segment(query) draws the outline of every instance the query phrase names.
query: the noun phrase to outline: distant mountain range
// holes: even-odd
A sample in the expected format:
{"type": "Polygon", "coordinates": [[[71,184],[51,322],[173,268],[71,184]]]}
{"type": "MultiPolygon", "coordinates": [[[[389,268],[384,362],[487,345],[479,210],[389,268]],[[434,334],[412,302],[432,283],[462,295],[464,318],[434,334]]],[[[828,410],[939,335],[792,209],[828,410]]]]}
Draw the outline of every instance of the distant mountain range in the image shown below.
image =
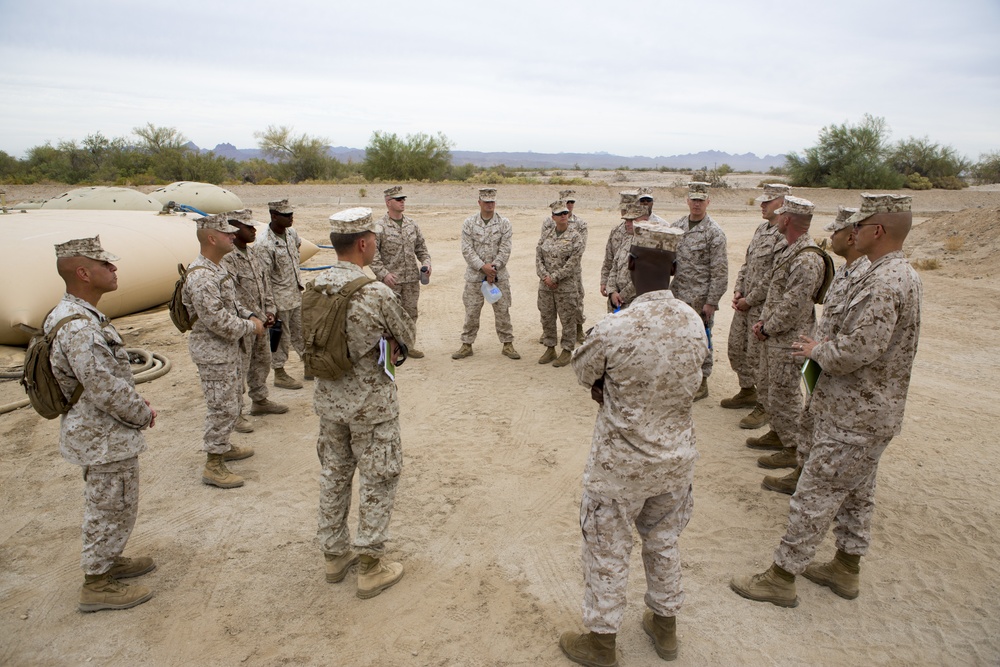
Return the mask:
{"type": "MultiPolygon", "coordinates": [[[[631,169],[653,169],[661,167],[684,169],[712,168],[726,164],[738,171],[767,172],[771,167],[784,166],[785,155],[767,155],[760,157],[751,152],[739,155],[714,150],[680,155],[650,157],[642,156],[620,156],[604,152],[590,153],[483,152],[473,151],[452,151],[452,162],[457,165],[470,164],[481,167],[485,167],[503,164],[509,167],[518,167],[552,169],[569,169],[573,168],[603,170],[622,168],[631,169]]],[[[189,141],[188,148],[202,152],[212,152],[217,155],[240,161],[257,158],[267,159],[259,148],[240,149],[229,143],[222,143],[211,149],[203,149],[189,141]]],[[[328,148],[328,154],[343,162],[358,163],[365,160],[365,150],[339,146],[328,148]]]]}

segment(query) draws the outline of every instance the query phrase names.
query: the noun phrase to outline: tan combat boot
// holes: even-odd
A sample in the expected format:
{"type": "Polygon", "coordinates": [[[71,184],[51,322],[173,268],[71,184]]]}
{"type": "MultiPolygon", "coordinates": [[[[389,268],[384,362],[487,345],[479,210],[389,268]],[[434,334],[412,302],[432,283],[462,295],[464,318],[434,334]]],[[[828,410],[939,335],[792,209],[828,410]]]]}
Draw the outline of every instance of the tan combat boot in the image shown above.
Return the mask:
{"type": "Polygon", "coordinates": [[[827,563],[821,564],[810,564],[803,573],[804,577],[817,584],[826,586],[839,596],[846,599],[854,599],[858,597],[859,591],[860,556],[848,554],[838,549],[834,559],[827,563]]]}
{"type": "Polygon", "coordinates": [[[459,349],[451,355],[452,359],[461,359],[469,357],[473,355],[473,349],[471,344],[463,343],[459,349]]]}
{"type": "Polygon", "coordinates": [[[256,416],[270,414],[285,414],[289,409],[287,405],[277,403],[270,400],[266,399],[262,401],[253,401],[251,407],[250,414],[256,416]]]}
{"type": "Polygon", "coordinates": [[[362,554],[359,559],[357,582],[357,598],[367,599],[377,596],[384,590],[394,585],[402,578],[404,571],[402,564],[395,562],[387,562],[382,559],[362,554]]]}
{"type": "Polygon", "coordinates": [[[585,341],[586,335],[583,326],[582,322],[578,322],[576,326],[576,340],[577,344],[581,344],[585,341]]]}
{"type": "Polygon", "coordinates": [[[759,437],[751,437],[746,439],[746,446],[753,449],[780,450],[784,447],[777,433],[770,429],[767,433],[759,437]]]}
{"type": "Polygon", "coordinates": [[[796,448],[785,447],[775,453],[759,457],[757,461],[759,467],[770,469],[789,468],[793,468],[797,466],[797,461],[796,448]]]}
{"type": "Polygon", "coordinates": [[[231,461],[240,460],[252,457],[255,453],[253,448],[249,446],[245,446],[243,447],[235,445],[231,445],[229,450],[223,453],[222,456],[224,461],[231,461]]]}
{"type": "Polygon", "coordinates": [[[358,562],[359,556],[352,550],[348,550],[345,554],[338,556],[334,556],[328,553],[324,554],[325,558],[325,575],[327,583],[337,583],[343,580],[346,576],[350,568],[358,562]]]}
{"type": "Polygon", "coordinates": [[[546,347],[545,351],[538,361],[539,364],[546,364],[551,362],[555,360],[557,355],[554,347],[546,347]]]}
{"type": "Polygon", "coordinates": [[[784,607],[796,607],[798,603],[795,584],[795,577],[774,563],[770,568],[762,573],[754,575],[733,578],[730,583],[731,589],[743,597],[756,601],[767,602],[784,607]]]}
{"type": "Polygon", "coordinates": [[[420,359],[425,357],[425,353],[415,347],[415,339],[414,341],[414,345],[408,348],[407,353],[407,358],[420,359]]]}
{"type": "Polygon", "coordinates": [[[517,360],[521,358],[520,354],[514,349],[512,342],[508,342],[503,344],[502,349],[502,355],[514,360],[517,360]]]}
{"type": "Polygon", "coordinates": [[[707,397],[709,392],[707,382],[707,377],[703,377],[702,382],[699,388],[694,395],[693,400],[696,401],[701,400],[707,397]]]}
{"type": "Polygon", "coordinates": [[[559,642],[560,647],[564,654],[573,662],[591,667],[617,667],[616,642],[616,633],[602,634],[591,632],[583,634],[568,632],[561,635],[559,642]]]}
{"type": "Polygon", "coordinates": [[[796,465],[794,471],[783,477],[769,476],[765,476],[761,486],[767,490],[771,490],[789,495],[793,495],[797,486],[797,483],[801,474],[802,468],[796,465]]]}
{"type": "Polygon", "coordinates": [[[239,487],[244,484],[243,478],[233,473],[227,468],[222,454],[210,454],[207,455],[207,459],[203,474],[202,480],[204,484],[211,485],[226,489],[239,487]]]}
{"type": "Polygon", "coordinates": [[[107,574],[116,579],[133,578],[150,572],[156,568],[155,563],[152,558],[148,557],[129,558],[125,557],[118,557],[114,559],[114,564],[107,574]]]}
{"type": "Polygon", "coordinates": [[[751,430],[762,427],[770,421],[770,416],[761,404],[757,403],[751,413],[742,418],[739,424],[740,428],[751,430]]]}
{"type": "Polygon", "coordinates": [[[251,421],[243,415],[241,414],[238,418],[236,423],[234,427],[234,430],[240,433],[250,433],[254,431],[254,428],[251,421]]]}
{"type": "Polygon", "coordinates": [[[283,368],[274,369],[274,386],[280,388],[295,390],[302,389],[303,385],[302,383],[289,376],[283,368]]]}
{"type": "Polygon", "coordinates": [[[757,393],[755,387],[745,388],[741,388],[737,394],[730,398],[722,399],[720,403],[721,407],[729,409],[737,409],[749,407],[755,407],[757,404],[757,393]]]}
{"type": "Polygon", "coordinates": [[[81,612],[93,612],[103,610],[127,609],[148,601],[153,595],[151,590],[147,587],[135,584],[124,584],[113,578],[108,572],[102,575],[85,575],[85,581],[81,589],[78,607],[81,612]]]}
{"type": "Polygon", "coordinates": [[[678,652],[678,648],[676,636],[676,618],[657,615],[652,610],[646,610],[642,620],[643,628],[648,636],[653,639],[657,654],[662,660],[671,661],[676,659],[678,652]]]}
{"type": "Polygon", "coordinates": [[[572,359],[572,351],[564,348],[561,352],[559,356],[556,360],[552,362],[552,367],[562,367],[567,365],[571,363],[572,359]]]}

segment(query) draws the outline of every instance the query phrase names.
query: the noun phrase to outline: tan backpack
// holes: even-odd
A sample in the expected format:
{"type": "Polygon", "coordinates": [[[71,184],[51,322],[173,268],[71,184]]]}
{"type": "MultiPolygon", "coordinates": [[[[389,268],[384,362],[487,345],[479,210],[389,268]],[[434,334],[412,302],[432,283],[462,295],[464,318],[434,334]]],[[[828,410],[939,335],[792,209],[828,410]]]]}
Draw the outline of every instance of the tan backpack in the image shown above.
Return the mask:
{"type": "Polygon", "coordinates": [[[202,266],[196,266],[186,269],[182,264],[178,264],[178,272],[180,277],[176,282],[169,304],[169,309],[170,319],[178,330],[182,333],[189,331],[198,319],[197,315],[191,315],[184,304],[182,298],[183,288],[187,277],[190,273],[199,269],[205,269],[208,267],[202,266]]]}
{"type": "Polygon", "coordinates": [[[302,295],[302,315],[305,350],[303,356],[306,374],[325,379],[336,380],[353,368],[347,345],[346,322],[348,303],[353,294],[365,285],[375,281],[364,275],[350,282],[332,294],[310,282],[302,295]]]}
{"type": "Polygon", "coordinates": [[[59,330],[72,320],[86,318],[80,314],[74,314],[59,320],[48,333],[40,334],[34,337],[27,350],[20,384],[24,387],[32,407],[38,414],[47,419],[53,419],[67,413],[79,399],[84,389],[82,384],[78,384],[71,397],[66,399],[52,370],[50,357],[52,345],[59,330]]]}

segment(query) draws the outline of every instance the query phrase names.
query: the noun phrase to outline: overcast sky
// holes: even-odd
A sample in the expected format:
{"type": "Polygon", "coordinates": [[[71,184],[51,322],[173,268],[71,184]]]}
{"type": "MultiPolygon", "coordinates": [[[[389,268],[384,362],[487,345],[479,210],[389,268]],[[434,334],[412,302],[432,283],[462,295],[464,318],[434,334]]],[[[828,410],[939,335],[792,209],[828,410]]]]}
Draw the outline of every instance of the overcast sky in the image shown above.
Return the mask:
{"type": "Polygon", "coordinates": [[[365,148],[373,131],[445,133],[459,151],[609,152],[653,157],[715,149],[731,153],[780,154],[813,146],[823,125],[859,121],[865,112],[886,118],[895,139],[927,136],[972,158],[1000,148],[1000,0],[838,0],[833,2],[718,0],[712,2],[507,0],[495,3],[444,0],[360,2],[243,1],[239,3],[181,0],[164,3],[62,0],[0,0],[0,149],[16,157],[45,141],[80,140],[92,132],[122,138],[144,123],[172,127],[204,149],[225,141],[245,149],[258,145],[253,133],[278,124],[341,146],[365,148]]]}

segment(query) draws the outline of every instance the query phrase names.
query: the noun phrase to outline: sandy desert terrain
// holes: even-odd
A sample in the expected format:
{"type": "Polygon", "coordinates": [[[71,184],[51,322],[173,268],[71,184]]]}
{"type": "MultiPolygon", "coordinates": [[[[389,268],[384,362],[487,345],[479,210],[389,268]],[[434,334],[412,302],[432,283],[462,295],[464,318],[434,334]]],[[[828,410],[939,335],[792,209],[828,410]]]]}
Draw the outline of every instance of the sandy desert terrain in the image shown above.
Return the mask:
{"type": "MultiPolygon", "coordinates": [[[[153,600],[130,611],[83,614],[77,611],[82,483],[79,469],[61,460],[57,425],[24,408],[0,418],[0,665],[185,665],[515,666],[568,664],[556,644],[561,631],[580,628],[579,498],[596,408],[569,368],[541,367],[533,251],[541,222],[559,186],[499,186],[498,212],[513,222],[512,309],[519,362],[501,357],[490,308],[485,308],[473,358],[453,362],[462,322],[460,226],[475,209],[476,185],[410,184],[406,209],[426,235],[435,265],[431,283],[422,290],[418,333],[426,358],[407,362],[398,377],[405,462],[392,525],[391,557],[406,564],[402,582],[370,601],[356,599],[353,573],[341,584],[326,584],[315,535],[319,469],[314,447],[319,423],[311,406],[311,384],[301,391],[273,390],[271,397],[292,406],[287,414],[253,419],[257,430],[233,441],[254,446],[257,456],[231,465],[248,483],[228,492],[200,483],[204,403],[185,342],[161,308],[116,320],[128,344],[166,354],[174,363],[170,374],[139,387],[160,414],[142,458],[140,515],[125,555],[153,555],[159,567],[141,580],[156,591],[153,600]]],[[[798,609],[744,601],[727,588],[731,575],[765,569],[784,529],[789,497],[762,490],[758,454],[742,444],[751,433],[736,426],[745,412],[721,409],[718,401],[738,390],[724,350],[731,312],[725,298],[715,329],[716,361],[709,398],[694,405],[699,450],[693,519],[681,538],[686,605],[679,619],[680,665],[994,665],[1000,663],[1000,507],[994,478],[1000,468],[1000,395],[996,382],[1000,303],[1000,191],[915,192],[917,220],[908,250],[914,259],[938,259],[941,268],[921,271],[925,292],[922,333],[903,429],[881,460],[871,553],[863,561],[861,597],[851,602],[800,578],[798,609]]],[[[676,174],[632,173],[628,182],[578,187],[578,213],[590,223],[590,242],[584,258],[586,309],[591,324],[605,314],[597,280],[607,234],[617,221],[617,190],[638,185],[655,185],[656,212],[671,221],[686,212],[683,189],[672,187],[676,174]]],[[[305,238],[324,244],[329,214],[360,203],[382,213],[381,184],[358,185],[238,186],[231,188],[264,219],[267,200],[288,196],[297,206],[296,227],[305,238]]],[[[709,212],[728,234],[731,284],[760,215],[751,201],[759,178],[713,196],[709,212]]],[[[641,626],[644,580],[638,547],[633,553],[627,615],[618,639],[620,665],[661,665],[641,626]]],[[[841,204],[856,205],[858,191],[801,190],[818,205],[815,237],[841,204]]],[[[8,202],[59,195],[63,186],[5,186],[8,202]]],[[[0,383],[0,404],[23,397],[15,382],[0,383]]],[[[827,560],[835,549],[829,535],[818,556],[827,560]]],[[[330,263],[333,251],[323,251],[309,265],[330,263]]],[[[302,376],[295,354],[289,370],[302,376]]]]}

